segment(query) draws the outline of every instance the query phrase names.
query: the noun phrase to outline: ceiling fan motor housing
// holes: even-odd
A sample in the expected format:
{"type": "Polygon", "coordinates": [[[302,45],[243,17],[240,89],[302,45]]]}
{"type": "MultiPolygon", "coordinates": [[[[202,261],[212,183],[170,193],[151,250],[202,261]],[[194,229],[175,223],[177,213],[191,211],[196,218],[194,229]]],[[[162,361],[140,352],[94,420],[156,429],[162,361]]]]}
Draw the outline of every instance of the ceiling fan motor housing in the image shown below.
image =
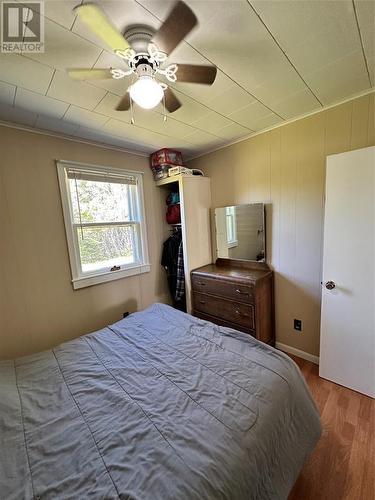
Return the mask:
{"type": "Polygon", "coordinates": [[[124,32],[123,36],[129,43],[137,54],[140,53],[147,53],[148,44],[150,43],[153,36],[155,32],[155,30],[149,26],[145,25],[136,24],[128,26],[124,32]]]}
{"type": "Polygon", "coordinates": [[[139,62],[136,66],[135,72],[139,77],[144,76],[153,76],[155,72],[155,70],[150,62],[139,62]]]}

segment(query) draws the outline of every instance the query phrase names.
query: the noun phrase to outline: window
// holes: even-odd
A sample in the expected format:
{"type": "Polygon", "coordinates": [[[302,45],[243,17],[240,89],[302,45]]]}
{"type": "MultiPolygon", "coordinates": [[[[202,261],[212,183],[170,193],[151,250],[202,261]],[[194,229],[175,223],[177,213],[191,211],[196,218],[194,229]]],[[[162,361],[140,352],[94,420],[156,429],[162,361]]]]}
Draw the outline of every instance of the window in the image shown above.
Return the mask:
{"type": "Polygon", "coordinates": [[[228,248],[232,248],[238,246],[237,235],[236,219],[236,215],[235,206],[228,206],[230,207],[226,207],[226,218],[227,236],[227,240],[228,248]]]}
{"type": "Polygon", "coordinates": [[[142,174],[113,168],[99,167],[58,160],[57,165],[63,209],[68,245],[72,276],[73,287],[77,289],[95,284],[149,271],[147,243],[143,203],[142,174]]]}

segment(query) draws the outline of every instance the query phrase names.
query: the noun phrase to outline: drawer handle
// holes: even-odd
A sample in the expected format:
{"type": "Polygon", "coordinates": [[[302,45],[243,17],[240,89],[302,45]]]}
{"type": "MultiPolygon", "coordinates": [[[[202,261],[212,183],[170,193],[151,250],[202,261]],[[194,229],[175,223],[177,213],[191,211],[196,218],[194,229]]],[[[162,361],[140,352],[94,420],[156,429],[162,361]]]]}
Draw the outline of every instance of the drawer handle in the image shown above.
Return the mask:
{"type": "Polygon", "coordinates": [[[249,296],[249,293],[248,292],[244,292],[239,289],[234,290],[236,291],[236,293],[249,296]]]}
{"type": "Polygon", "coordinates": [[[203,300],[198,301],[202,304],[203,304],[207,303],[203,300]]]}
{"type": "Polygon", "coordinates": [[[204,282],[198,281],[197,284],[201,286],[205,286],[207,284],[204,282]]]}
{"type": "Polygon", "coordinates": [[[246,317],[248,317],[250,316],[246,313],[242,313],[238,310],[235,310],[235,312],[238,316],[239,315],[246,317]]]}

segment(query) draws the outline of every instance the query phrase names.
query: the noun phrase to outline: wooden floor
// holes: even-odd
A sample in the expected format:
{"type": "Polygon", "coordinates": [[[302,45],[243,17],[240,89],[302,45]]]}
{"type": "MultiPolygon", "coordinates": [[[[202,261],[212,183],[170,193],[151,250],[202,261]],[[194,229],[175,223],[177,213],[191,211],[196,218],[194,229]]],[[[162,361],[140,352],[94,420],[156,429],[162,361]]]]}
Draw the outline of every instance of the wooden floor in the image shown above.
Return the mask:
{"type": "Polygon", "coordinates": [[[288,500],[375,500],[375,494],[375,402],[370,398],[325,380],[318,376],[318,366],[302,359],[291,356],[299,366],[309,386],[320,412],[323,426],[323,434],[318,444],[299,477],[290,495],[288,500]]]}

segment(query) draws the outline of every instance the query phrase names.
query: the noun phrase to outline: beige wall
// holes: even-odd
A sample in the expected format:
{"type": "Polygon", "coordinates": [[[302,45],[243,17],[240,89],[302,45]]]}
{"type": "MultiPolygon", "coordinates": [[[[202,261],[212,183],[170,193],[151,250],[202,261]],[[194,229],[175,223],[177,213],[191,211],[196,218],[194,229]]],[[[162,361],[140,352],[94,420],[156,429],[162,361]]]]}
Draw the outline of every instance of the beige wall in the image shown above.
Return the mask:
{"type": "Polygon", "coordinates": [[[203,169],[211,178],[212,207],[253,202],[267,202],[267,259],[275,271],[276,319],[277,341],[315,355],[319,355],[319,345],[323,216],[325,175],[325,159],[327,155],[365,147],[375,144],[374,127],[374,93],[259,135],[202,157],[190,162],[190,166],[203,169]],[[303,333],[297,333],[293,328],[293,318],[300,318],[303,323],[303,333]]]}
{"type": "Polygon", "coordinates": [[[163,219],[164,209],[163,193],[154,186],[147,158],[119,152],[53,137],[17,130],[0,126],[0,358],[12,357],[40,350],[57,344],[62,341],[99,328],[122,317],[123,311],[140,309],[158,300],[165,301],[167,292],[165,278],[160,264],[160,256],[164,227],[163,219]],[[70,270],[56,168],[54,159],[62,159],[137,170],[145,172],[144,186],[151,272],[74,291],[71,284],[70,270]]]}

